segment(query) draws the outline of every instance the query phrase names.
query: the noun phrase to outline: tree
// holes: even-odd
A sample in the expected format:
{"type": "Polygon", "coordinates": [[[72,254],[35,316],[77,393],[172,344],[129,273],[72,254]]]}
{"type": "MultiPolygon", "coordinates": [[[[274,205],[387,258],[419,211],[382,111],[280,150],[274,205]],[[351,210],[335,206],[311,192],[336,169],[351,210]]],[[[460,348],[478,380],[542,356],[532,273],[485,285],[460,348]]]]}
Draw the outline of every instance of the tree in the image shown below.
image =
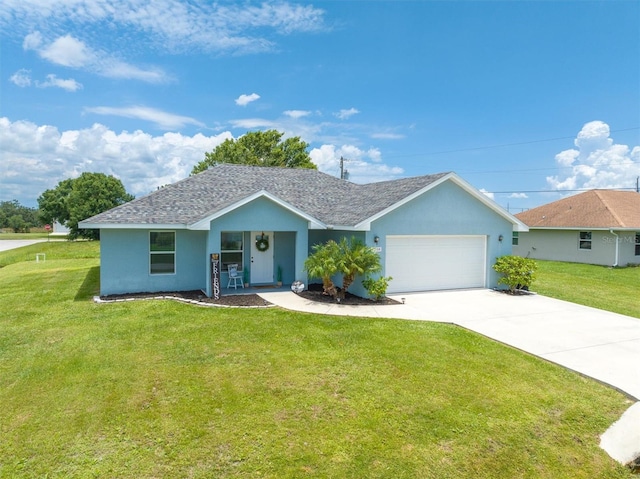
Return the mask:
{"type": "Polygon", "coordinates": [[[16,200],[11,201],[4,201],[0,202],[0,228],[13,228],[15,231],[17,227],[21,231],[28,232],[31,227],[40,226],[41,224],[38,219],[37,210],[33,208],[23,206],[16,200]]]}
{"type": "Polygon", "coordinates": [[[45,191],[38,199],[42,222],[51,223],[57,221],[70,229],[69,238],[74,239],[80,237],[91,239],[99,239],[99,230],[87,230],[78,228],[78,222],[134,199],[125,189],[121,181],[113,176],[108,176],[102,173],[92,173],[86,172],[74,179],[67,179],[59,182],[56,188],[45,191]]]}
{"type": "Polygon", "coordinates": [[[19,215],[14,215],[8,219],[8,223],[9,227],[13,229],[14,233],[27,232],[28,229],[27,224],[23,217],[19,215]]]}
{"type": "Polygon", "coordinates": [[[273,130],[249,132],[237,139],[228,139],[218,146],[211,152],[205,153],[205,159],[195,165],[191,173],[193,175],[204,171],[211,166],[224,163],[261,166],[317,169],[316,165],[312,162],[307,150],[309,145],[298,137],[292,137],[282,141],[283,133],[273,130]]]}

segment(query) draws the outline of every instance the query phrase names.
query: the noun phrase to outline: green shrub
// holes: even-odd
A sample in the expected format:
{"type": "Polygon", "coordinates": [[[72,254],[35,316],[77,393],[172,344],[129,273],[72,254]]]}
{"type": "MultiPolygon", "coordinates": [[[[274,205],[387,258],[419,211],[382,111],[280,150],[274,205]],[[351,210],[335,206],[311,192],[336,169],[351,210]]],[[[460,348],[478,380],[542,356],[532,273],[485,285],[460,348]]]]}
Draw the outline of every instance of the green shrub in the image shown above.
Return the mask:
{"type": "Polygon", "coordinates": [[[376,301],[381,299],[385,297],[388,286],[388,283],[394,278],[390,277],[380,277],[374,280],[368,277],[362,281],[362,285],[367,289],[369,296],[373,297],[376,301]]]}
{"type": "Polygon", "coordinates": [[[495,271],[503,275],[498,281],[498,283],[507,285],[509,289],[512,293],[519,289],[528,289],[535,280],[535,273],[537,269],[537,263],[532,259],[508,255],[497,258],[496,263],[492,266],[495,271]]]}

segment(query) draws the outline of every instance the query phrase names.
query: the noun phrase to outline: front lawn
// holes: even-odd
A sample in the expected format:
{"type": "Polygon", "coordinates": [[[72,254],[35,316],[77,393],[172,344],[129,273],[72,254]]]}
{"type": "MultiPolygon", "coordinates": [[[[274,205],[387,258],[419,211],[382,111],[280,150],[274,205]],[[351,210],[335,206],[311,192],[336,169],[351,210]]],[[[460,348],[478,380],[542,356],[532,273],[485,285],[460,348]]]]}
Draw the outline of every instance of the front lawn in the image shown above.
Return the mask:
{"type": "Polygon", "coordinates": [[[640,267],[613,268],[605,266],[537,260],[538,268],[538,278],[533,284],[531,289],[543,295],[639,318],[640,318],[640,267]]]}
{"type": "Polygon", "coordinates": [[[631,403],[616,391],[551,364],[451,325],[409,321],[333,317],[267,309],[206,308],[166,301],[145,301],[105,304],[91,303],[98,281],[97,243],[54,243],[44,263],[35,263],[32,250],[20,261],[7,261],[0,252],[0,297],[0,477],[61,477],[328,478],[632,478],[632,474],[598,447],[599,437],[631,403]]]}

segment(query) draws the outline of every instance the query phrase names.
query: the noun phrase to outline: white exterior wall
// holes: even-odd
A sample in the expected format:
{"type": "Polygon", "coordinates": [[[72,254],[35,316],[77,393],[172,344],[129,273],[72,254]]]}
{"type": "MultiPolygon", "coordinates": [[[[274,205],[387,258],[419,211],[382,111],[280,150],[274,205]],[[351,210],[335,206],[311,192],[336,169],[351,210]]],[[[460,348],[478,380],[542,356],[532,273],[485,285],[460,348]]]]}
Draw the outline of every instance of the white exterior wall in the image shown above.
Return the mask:
{"type": "Polygon", "coordinates": [[[640,256],[635,256],[635,232],[616,232],[618,238],[607,230],[551,230],[532,229],[525,233],[519,233],[518,245],[513,245],[513,254],[534,259],[561,261],[613,266],[616,261],[616,240],[618,240],[618,266],[624,266],[630,263],[640,263],[640,256]],[[579,237],[580,231],[592,231],[592,250],[584,250],[579,248],[579,237]]]}

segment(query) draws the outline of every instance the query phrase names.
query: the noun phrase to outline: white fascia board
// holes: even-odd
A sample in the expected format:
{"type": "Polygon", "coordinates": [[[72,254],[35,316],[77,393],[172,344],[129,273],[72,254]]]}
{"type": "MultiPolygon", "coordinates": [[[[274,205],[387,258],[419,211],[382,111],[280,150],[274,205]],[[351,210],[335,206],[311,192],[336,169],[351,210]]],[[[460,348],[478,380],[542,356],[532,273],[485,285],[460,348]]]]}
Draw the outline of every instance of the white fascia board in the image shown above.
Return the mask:
{"type": "Polygon", "coordinates": [[[627,227],[623,228],[614,226],[610,227],[591,227],[587,226],[575,227],[545,227],[531,226],[528,230],[547,230],[570,231],[608,231],[612,230],[617,231],[623,231],[621,232],[629,231],[633,232],[636,231],[640,231],[640,227],[635,228],[631,227],[627,227]]]}
{"type": "Polygon", "coordinates": [[[391,206],[357,224],[354,228],[369,230],[372,222],[384,216],[390,212],[412,200],[435,188],[446,181],[452,181],[468,193],[477,199],[511,223],[514,231],[525,232],[530,229],[525,224],[509,213],[492,200],[470,184],[454,173],[448,173],[448,174],[417,191],[391,206]]]}
{"type": "Polygon", "coordinates": [[[318,225],[322,228],[325,227],[323,223],[310,215],[264,190],[261,190],[238,201],[188,226],[188,229],[193,230],[209,230],[211,221],[223,216],[236,209],[262,197],[269,199],[285,209],[305,219],[311,223],[318,225]]]}
{"type": "Polygon", "coordinates": [[[309,229],[318,230],[322,229],[323,230],[349,231],[369,231],[370,229],[368,224],[367,227],[348,226],[338,225],[333,225],[315,224],[309,223],[309,229]]]}
{"type": "Polygon", "coordinates": [[[165,229],[170,230],[187,229],[187,225],[183,224],[161,224],[139,223],[135,224],[131,223],[93,223],[79,222],[78,227],[81,229],[155,229],[165,229]]]}

